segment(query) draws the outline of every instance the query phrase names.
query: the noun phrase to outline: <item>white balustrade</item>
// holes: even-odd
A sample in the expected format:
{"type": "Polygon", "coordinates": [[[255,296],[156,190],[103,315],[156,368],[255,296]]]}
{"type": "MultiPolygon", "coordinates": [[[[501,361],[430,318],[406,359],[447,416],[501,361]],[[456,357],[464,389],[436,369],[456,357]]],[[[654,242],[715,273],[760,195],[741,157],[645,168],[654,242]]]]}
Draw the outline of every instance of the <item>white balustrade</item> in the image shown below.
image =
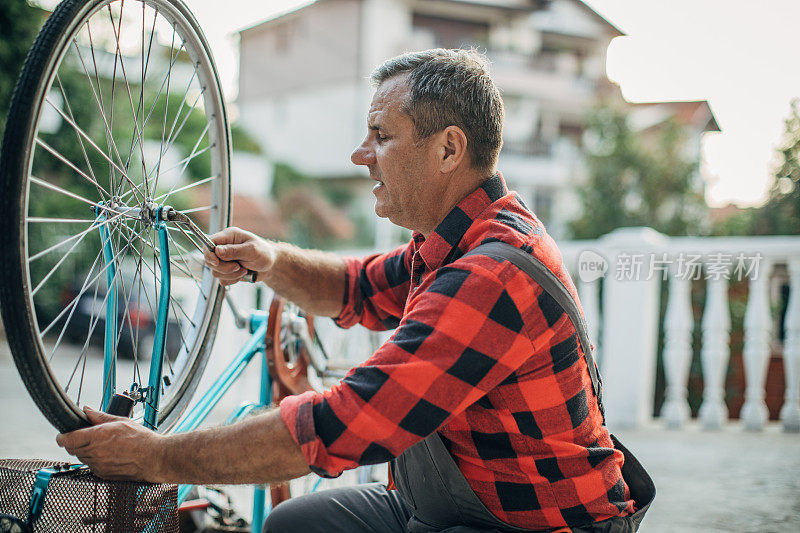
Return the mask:
{"type": "Polygon", "coordinates": [[[662,410],[662,417],[669,428],[679,428],[689,419],[690,413],[688,402],[688,376],[692,355],[692,333],[694,324],[691,303],[691,278],[671,270],[664,328],[664,342],[663,359],[666,387],[666,398],[662,410]]]}
{"type": "Polygon", "coordinates": [[[759,272],[750,278],[748,300],[744,321],[744,330],[745,338],[743,352],[746,384],[745,395],[745,401],[740,415],[746,430],[757,431],[762,430],[768,419],[768,412],[765,400],[765,384],[767,367],[769,362],[772,325],[770,314],[768,285],[771,268],[771,261],[763,261],[759,272]]]}
{"type": "MultiPolygon", "coordinates": [[[[593,260],[604,264],[605,278],[588,280],[575,276],[592,342],[597,346],[602,339],[602,359],[598,359],[604,379],[604,398],[608,425],[613,429],[637,427],[651,419],[654,396],[661,271],[654,273],[647,263],[668,253],[671,269],[681,254],[692,252],[705,267],[706,293],[702,321],[702,347],[700,353],[704,387],[699,419],[705,429],[716,429],[730,421],[725,399],[725,380],[730,357],[731,320],[728,293],[729,279],[749,278],[749,291],[744,323],[745,341],[743,351],[746,389],[741,418],[746,430],[761,430],[769,420],[765,400],[765,383],[775,326],[770,311],[769,290],[772,265],[788,265],[790,292],[784,323],[786,333],[783,352],[786,387],[780,418],[786,431],[800,432],[800,237],[694,238],[669,238],[646,228],[625,228],[596,240],[558,242],[565,264],[575,266],[582,251],[593,250],[593,260]],[[733,264],[724,270],[713,259],[722,250],[729,258],[738,254],[763,257],[757,271],[737,272],[733,264]]],[[[666,387],[662,418],[668,427],[681,427],[689,418],[687,383],[692,354],[691,276],[672,268],[665,316],[663,357],[666,387]]],[[[369,357],[389,333],[373,334],[357,328],[346,333],[327,321],[319,321],[318,327],[327,350],[337,365],[357,364],[369,357]]],[[[228,338],[222,328],[231,321],[223,318],[218,338],[228,338]]],[[[215,352],[226,351],[226,343],[218,343],[215,352]]],[[[233,293],[250,290],[246,287],[234,287],[233,293]]],[[[369,252],[359,250],[346,255],[364,255],[369,252]]]]}
{"type": "Polygon", "coordinates": [[[608,258],[611,262],[605,281],[603,295],[603,329],[602,340],[603,362],[601,368],[605,386],[603,391],[607,425],[614,430],[636,427],[652,419],[656,367],[661,278],[652,276],[641,255],[651,250],[661,248],[668,242],[666,237],[649,228],[622,228],[614,231],[598,241],[602,249],[608,250],[608,258]]]}
{"type": "Polygon", "coordinates": [[[702,321],[702,340],[701,361],[704,384],[703,398],[699,413],[700,421],[705,429],[719,429],[728,419],[729,413],[725,401],[724,383],[730,355],[729,342],[731,324],[728,300],[728,279],[721,276],[706,280],[706,299],[702,321]]]}
{"type": "Polygon", "coordinates": [[[790,293],[784,323],[785,336],[783,353],[784,373],[786,386],[784,403],[780,412],[780,419],[783,424],[784,430],[788,432],[800,432],[800,291],[800,257],[795,257],[789,260],[788,267],[790,282],[790,293]]]}
{"type": "Polygon", "coordinates": [[[600,298],[599,294],[600,288],[600,284],[599,280],[594,280],[589,282],[580,280],[578,284],[579,295],[583,309],[589,337],[590,341],[595,347],[593,354],[598,366],[602,362],[599,343],[600,339],[600,298]]]}
{"type": "MultiPolygon", "coordinates": [[[[800,431],[800,236],[738,237],[666,237],[646,228],[624,228],[595,240],[558,242],[566,264],[575,264],[574,260],[588,249],[605,258],[610,267],[603,280],[603,302],[595,302],[599,282],[579,283],[579,293],[594,336],[603,340],[602,372],[605,379],[605,400],[609,426],[615,429],[638,426],[647,421],[652,406],[657,340],[658,280],[647,278],[648,262],[666,255],[675,260],[681,255],[692,256],[705,268],[706,294],[702,322],[701,366],[704,384],[699,420],[705,429],[719,428],[729,422],[725,385],[730,356],[731,319],[728,292],[730,279],[750,281],[744,325],[745,404],[741,412],[742,425],[749,430],[762,430],[768,421],[765,387],[771,347],[776,330],[770,306],[769,286],[773,266],[788,264],[791,288],[785,320],[784,364],[786,391],[780,417],[786,431],[800,431]],[[621,257],[629,263],[637,257],[642,261],[640,274],[623,279],[621,257]]],[[[664,328],[663,357],[666,387],[662,419],[669,427],[679,427],[688,419],[687,384],[692,352],[691,282],[674,272],[670,282],[664,328]]]]}

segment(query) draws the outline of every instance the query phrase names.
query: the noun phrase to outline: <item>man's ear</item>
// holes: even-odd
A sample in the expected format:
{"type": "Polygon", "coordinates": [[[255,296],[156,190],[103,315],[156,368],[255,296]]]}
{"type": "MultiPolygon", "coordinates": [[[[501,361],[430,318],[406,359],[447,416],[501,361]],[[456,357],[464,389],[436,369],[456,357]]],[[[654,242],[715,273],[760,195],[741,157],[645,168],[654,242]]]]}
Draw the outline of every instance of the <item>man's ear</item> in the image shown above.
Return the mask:
{"type": "Polygon", "coordinates": [[[442,150],[442,156],[440,169],[442,173],[449,173],[460,167],[466,161],[467,155],[467,146],[468,142],[465,134],[462,129],[456,126],[449,126],[442,131],[440,135],[442,150]]]}

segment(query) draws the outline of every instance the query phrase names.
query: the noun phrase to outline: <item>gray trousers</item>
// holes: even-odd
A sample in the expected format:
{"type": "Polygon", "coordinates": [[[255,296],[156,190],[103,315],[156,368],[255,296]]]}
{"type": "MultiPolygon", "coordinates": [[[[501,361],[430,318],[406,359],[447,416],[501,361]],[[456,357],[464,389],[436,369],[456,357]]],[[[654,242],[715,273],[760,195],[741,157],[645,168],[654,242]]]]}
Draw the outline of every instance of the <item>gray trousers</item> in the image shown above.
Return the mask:
{"type": "MultiPolygon", "coordinates": [[[[388,491],[381,482],[361,485],[327,490],[292,498],[278,505],[271,511],[264,524],[264,533],[408,533],[420,531],[421,524],[412,517],[411,510],[405,503],[397,490],[388,491]]],[[[614,518],[579,528],[572,528],[573,533],[634,533],[640,519],[635,517],[614,518]]],[[[495,529],[476,529],[465,526],[454,526],[434,533],[502,533],[495,529]]]]}
{"type": "MultiPolygon", "coordinates": [[[[402,499],[397,490],[387,491],[382,483],[372,483],[363,485],[326,490],[289,499],[275,507],[269,515],[264,524],[264,533],[407,533],[411,512],[402,499]]],[[[489,533],[489,530],[478,530],[460,526],[450,528],[440,533],[489,533]]]]}

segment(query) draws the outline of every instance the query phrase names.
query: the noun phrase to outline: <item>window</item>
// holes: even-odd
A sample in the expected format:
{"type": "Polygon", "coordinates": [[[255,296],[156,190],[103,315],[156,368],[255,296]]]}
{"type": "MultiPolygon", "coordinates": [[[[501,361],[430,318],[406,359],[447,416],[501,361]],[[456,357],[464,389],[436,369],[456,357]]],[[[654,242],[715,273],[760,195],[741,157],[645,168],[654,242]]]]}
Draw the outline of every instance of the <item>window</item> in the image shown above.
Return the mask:
{"type": "Polygon", "coordinates": [[[462,48],[479,47],[484,48],[488,45],[489,23],[469,21],[415,13],[412,19],[413,28],[427,31],[434,36],[436,46],[446,48],[462,48]]]}
{"type": "Polygon", "coordinates": [[[554,194],[552,190],[548,188],[540,188],[542,187],[536,189],[534,197],[533,208],[534,213],[546,226],[552,219],[552,212],[554,200],[554,194]]]}

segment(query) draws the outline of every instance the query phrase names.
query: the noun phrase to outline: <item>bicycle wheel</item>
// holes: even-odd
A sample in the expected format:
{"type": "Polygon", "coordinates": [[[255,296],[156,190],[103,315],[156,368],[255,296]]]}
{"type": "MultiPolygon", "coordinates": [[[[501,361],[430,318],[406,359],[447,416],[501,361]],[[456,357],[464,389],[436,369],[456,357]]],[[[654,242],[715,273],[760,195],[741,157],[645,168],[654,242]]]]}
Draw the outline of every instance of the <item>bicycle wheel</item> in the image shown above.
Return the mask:
{"type": "MultiPolygon", "coordinates": [[[[27,58],[13,96],[0,157],[0,243],[4,251],[0,258],[4,279],[0,287],[0,300],[7,337],[18,370],[37,407],[60,432],[70,431],[88,425],[81,406],[101,407],[105,376],[117,392],[145,387],[148,382],[150,348],[156,334],[153,323],[160,307],[161,261],[167,261],[158,239],[159,222],[147,205],[171,206],[192,217],[209,234],[229,225],[230,136],[220,83],[207,41],[191,13],[181,0],[65,0],[57,8],[42,29],[27,58]],[[112,365],[104,368],[106,353],[111,353],[112,365]]],[[[172,289],[167,306],[169,314],[157,420],[159,431],[166,431],[176,420],[197,385],[211,348],[222,301],[222,289],[203,264],[197,241],[181,227],[170,225],[167,229],[172,289]]],[[[144,416],[142,402],[135,405],[134,418],[144,416]]]]}

